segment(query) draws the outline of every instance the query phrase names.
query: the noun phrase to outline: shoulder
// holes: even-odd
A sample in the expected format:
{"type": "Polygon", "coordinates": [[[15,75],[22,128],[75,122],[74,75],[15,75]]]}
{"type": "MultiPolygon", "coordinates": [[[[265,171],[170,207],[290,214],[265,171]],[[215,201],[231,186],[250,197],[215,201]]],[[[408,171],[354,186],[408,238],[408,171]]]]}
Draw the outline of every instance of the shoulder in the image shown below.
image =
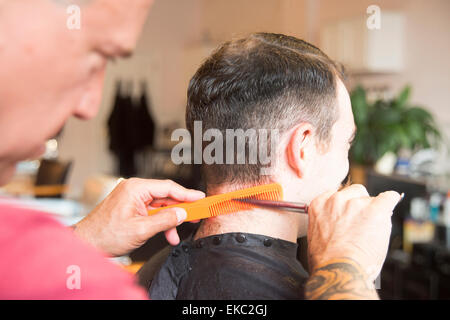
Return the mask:
{"type": "MultiPolygon", "coordinates": [[[[270,246],[264,245],[265,236],[245,233],[232,233],[199,240],[203,242],[199,249],[194,245],[189,256],[188,271],[180,281],[177,299],[186,299],[190,298],[199,299],[303,299],[303,284],[306,277],[298,270],[293,268],[295,256],[286,252],[282,254],[273,254],[283,252],[275,243],[270,246]]],[[[196,244],[202,243],[197,241],[196,244]]]]}

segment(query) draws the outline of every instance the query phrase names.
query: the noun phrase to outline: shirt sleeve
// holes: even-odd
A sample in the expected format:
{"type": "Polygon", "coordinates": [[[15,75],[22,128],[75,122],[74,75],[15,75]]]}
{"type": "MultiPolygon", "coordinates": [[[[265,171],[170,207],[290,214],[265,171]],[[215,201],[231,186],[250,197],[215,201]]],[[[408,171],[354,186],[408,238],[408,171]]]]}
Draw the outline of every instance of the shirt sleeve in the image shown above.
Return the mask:
{"type": "Polygon", "coordinates": [[[136,285],[134,277],[106,259],[107,257],[75,236],[70,228],[63,226],[46,214],[23,209],[0,206],[0,250],[2,257],[0,261],[0,299],[134,299],[147,299],[145,291],[136,285]]]}

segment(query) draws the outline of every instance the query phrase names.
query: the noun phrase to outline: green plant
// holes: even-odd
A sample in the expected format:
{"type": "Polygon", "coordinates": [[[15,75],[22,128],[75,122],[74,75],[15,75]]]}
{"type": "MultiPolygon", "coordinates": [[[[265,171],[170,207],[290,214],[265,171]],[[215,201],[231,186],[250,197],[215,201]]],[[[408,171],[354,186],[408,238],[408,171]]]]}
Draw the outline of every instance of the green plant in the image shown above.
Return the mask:
{"type": "Polygon", "coordinates": [[[357,132],[351,152],[351,160],[356,163],[372,165],[388,151],[396,153],[403,148],[408,149],[413,151],[422,148],[435,147],[441,139],[441,135],[435,122],[432,115],[423,108],[416,106],[411,106],[408,101],[410,96],[411,89],[408,85],[402,90],[398,96],[390,100],[386,100],[378,99],[372,103],[368,102],[366,92],[363,87],[359,86],[351,92],[351,100],[354,117],[357,128],[357,132]]]}

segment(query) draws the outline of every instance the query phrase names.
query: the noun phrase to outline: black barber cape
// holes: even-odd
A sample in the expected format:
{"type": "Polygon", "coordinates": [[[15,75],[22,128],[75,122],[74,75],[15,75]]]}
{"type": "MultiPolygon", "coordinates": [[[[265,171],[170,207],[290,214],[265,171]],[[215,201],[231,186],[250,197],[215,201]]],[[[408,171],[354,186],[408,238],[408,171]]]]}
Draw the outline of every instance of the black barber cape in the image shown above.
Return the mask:
{"type": "Polygon", "coordinates": [[[183,241],[177,246],[173,248],[167,259],[153,279],[150,287],[149,294],[151,299],[162,299],[166,300],[177,299],[185,300],[190,299],[200,300],[209,299],[221,300],[244,299],[304,299],[304,284],[308,275],[297,259],[297,244],[290,242],[261,235],[244,233],[227,233],[194,240],[183,241]]]}

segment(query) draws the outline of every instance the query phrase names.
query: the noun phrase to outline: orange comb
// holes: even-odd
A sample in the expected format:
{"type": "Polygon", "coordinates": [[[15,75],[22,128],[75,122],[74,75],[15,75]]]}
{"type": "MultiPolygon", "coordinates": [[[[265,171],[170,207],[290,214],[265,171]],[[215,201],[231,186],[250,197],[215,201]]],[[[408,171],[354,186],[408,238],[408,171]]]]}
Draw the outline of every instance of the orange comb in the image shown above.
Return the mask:
{"type": "Polygon", "coordinates": [[[152,215],[163,209],[174,207],[184,208],[187,213],[187,217],[185,221],[189,221],[213,217],[219,215],[232,213],[243,210],[247,210],[258,206],[247,203],[236,201],[232,199],[241,199],[246,198],[250,199],[271,200],[282,200],[283,195],[281,185],[274,183],[276,184],[271,184],[253,187],[218,195],[210,196],[194,202],[186,203],[181,203],[155,209],[149,210],[148,214],[152,215]]]}

